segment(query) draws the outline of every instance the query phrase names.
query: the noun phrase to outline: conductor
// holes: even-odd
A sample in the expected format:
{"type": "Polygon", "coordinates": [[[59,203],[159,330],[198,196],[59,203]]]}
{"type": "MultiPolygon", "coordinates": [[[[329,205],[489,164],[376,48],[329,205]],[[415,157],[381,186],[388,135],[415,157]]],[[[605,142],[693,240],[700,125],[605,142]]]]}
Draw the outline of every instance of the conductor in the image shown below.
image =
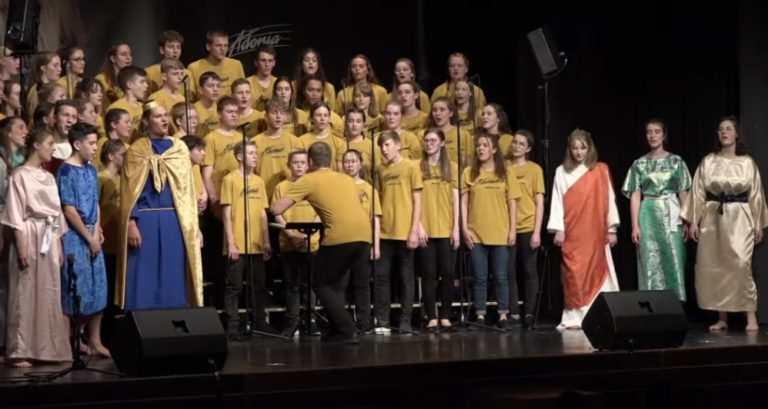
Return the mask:
{"type": "Polygon", "coordinates": [[[352,343],[357,343],[357,337],[351,315],[345,310],[343,283],[348,282],[346,275],[355,263],[366,262],[369,256],[372,233],[369,218],[359,203],[358,192],[353,179],[347,175],[331,171],[331,148],[323,142],[316,142],[311,145],[308,150],[310,172],[298,179],[291,187],[286,195],[272,203],[270,211],[275,215],[280,215],[296,203],[307,200],[315,210],[323,223],[324,235],[315,259],[316,270],[314,275],[313,286],[318,298],[329,314],[332,329],[322,340],[352,343]]]}

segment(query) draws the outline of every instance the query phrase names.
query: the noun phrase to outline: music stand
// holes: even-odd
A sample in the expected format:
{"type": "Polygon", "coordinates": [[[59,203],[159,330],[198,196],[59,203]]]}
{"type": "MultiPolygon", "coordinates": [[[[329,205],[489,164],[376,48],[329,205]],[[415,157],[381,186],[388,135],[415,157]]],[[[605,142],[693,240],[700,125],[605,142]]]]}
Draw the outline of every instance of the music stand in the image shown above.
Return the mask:
{"type": "Polygon", "coordinates": [[[324,227],[322,223],[318,222],[290,222],[285,225],[277,223],[270,223],[271,226],[282,229],[296,230],[305,235],[306,249],[306,263],[307,279],[306,304],[307,302],[304,327],[302,331],[304,335],[311,335],[311,329],[312,319],[315,314],[314,304],[312,301],[312,268],[313,266],[311,248],[311,239],[312,235],[318,232],[322,235],[324,231],[324,227]]]}

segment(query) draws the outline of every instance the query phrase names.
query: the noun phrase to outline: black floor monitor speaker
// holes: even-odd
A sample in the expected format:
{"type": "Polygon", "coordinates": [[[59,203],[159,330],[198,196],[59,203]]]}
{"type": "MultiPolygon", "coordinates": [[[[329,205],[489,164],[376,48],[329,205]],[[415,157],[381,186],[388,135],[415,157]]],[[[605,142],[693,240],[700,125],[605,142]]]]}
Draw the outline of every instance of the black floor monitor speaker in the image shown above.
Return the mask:
{"type": "Polygon", "coordinates": [[[680,301],[673,290],[662,291],[628,291],[600,293],[585,317],[582,324],[583,331],[595,349],[602,350],[627,350],[680,347],[684,342],[687,326],[686,317],[680,301]]]}
{"type": "Polygon", "coordinates": [[[187,373],[213,372],[222,368],[227,355],[227,344],[225,332],[215,308],[192,308],[130,311],[125,318],[115,323],[115,334],[112,350],[114,360],[120,370],[131,376],[164,375],[187,373]]]}
{"type": "Polygon", "coordinates": [[[545,76],[559,69],[561,64],[558,51],[551,34],[548,28],[542,27],[528,33],[527,37],[533,51],[542,75],[545,76]]]}

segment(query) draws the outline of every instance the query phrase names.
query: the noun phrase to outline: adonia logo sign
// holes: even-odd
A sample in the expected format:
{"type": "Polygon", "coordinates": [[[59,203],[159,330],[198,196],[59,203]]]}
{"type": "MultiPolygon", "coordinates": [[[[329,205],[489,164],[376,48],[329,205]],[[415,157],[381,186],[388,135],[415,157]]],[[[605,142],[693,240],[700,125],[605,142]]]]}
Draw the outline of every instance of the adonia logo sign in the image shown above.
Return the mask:
{"type": "Polygon", "coordinates": [[[285,47],[289,47],[292,33],[290,24],[275,24],[241,30],[238,34],[229,37],[229,44],[228,56],[232,57],[253,52],[262,44],[267,44],[276,48],[285,47]]]}

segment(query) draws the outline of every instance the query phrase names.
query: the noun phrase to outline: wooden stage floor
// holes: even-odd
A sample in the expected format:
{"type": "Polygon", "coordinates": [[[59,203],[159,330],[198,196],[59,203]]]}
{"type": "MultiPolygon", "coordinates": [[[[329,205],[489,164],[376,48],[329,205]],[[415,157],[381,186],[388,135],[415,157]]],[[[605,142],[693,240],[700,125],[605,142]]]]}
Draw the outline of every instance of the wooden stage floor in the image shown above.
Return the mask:
{"type": "MultiPolygon", "coordinates": [[[[0,367],[0,407],[141,407],[186,408],[209,407],[354,408],[414,407],[471,408],[501,404],[510,407],[680,408],[767,407],[768,398],[768,333],[765,329],[751,334],[735,331],[711,334],[700,328],[691,328],[683,347],[659,350],[595,352],[581,331],[557,331],[551,328],[538,330],[512,330],[506,333],[467,331],[437,334],[370,336],[362,337],[360,345],[328,344],[315,337],[301,336],[289,342],[276,339],[255,338],[244,342],[230,342],[227,362],[220,374],[183,375],[146,378],[118,378],[93,372],[77,371],[51,382],[25,382],[20,379],[28,370],[0,367]]],[[[89,367],[115,371],[112,361],[93,359],[89,367]]],[[[36,367],[34,371],[52,371],[67,367],[36,367]]]]}

